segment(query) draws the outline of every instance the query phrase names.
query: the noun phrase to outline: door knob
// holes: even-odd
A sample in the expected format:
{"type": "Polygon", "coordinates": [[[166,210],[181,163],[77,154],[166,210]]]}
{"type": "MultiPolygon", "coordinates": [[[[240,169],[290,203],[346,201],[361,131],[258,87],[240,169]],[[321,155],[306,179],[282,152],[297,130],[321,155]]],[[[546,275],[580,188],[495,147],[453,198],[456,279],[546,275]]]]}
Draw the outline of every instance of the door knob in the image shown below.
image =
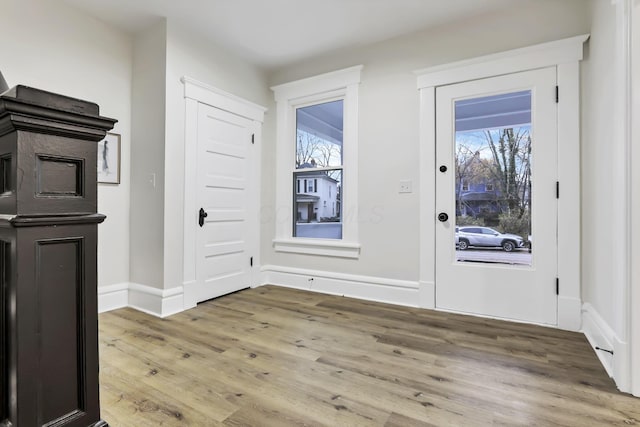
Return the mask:
{"type": "Polygon", "coordinates": [[[448,219],[448,214],[443,212],[438,214],[438,220],[441,222],[446,222],[448,219]]]}
{"type": "Polygon", "coordinates": [[[200,227],[203,227],[205,220],[205,219],[208,215],[206,211],[202,208],[200,208],[199,213],[199,223],[200,227]]]}

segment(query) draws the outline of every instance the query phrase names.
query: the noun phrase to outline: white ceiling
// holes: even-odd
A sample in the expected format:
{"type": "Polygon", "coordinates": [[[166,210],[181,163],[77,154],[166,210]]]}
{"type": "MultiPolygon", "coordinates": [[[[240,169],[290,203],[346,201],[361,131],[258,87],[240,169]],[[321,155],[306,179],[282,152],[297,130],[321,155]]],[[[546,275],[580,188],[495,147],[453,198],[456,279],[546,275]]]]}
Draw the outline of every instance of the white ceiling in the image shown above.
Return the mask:
{"type": "Polygon", "coordinates": [[[528,0],[62,0],[128,32],[134,33],[143,29],[161,17],[192,29],[201,36],[232,50],[245,59],[263,68],[272,69],[332,50],[371,43],[463,19],[528,0]]]}

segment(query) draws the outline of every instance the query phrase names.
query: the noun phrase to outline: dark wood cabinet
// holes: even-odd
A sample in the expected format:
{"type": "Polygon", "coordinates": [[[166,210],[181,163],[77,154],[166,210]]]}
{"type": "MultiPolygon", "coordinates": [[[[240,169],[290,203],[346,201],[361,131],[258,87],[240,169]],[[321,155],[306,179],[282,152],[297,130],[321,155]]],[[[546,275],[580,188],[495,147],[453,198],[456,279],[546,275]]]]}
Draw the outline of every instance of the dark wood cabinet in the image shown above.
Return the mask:
{"type": "Polygon", "coordinates": [[[97,227],[106,217],[97,213],[97,189],[96,176],[97,144],[117,120],[101,117],[96,104],[19,85],[0,97],[0,425],[25,427],[38,426],[107,426],[100,418],[98,374],[97,301],[97,227]]]}

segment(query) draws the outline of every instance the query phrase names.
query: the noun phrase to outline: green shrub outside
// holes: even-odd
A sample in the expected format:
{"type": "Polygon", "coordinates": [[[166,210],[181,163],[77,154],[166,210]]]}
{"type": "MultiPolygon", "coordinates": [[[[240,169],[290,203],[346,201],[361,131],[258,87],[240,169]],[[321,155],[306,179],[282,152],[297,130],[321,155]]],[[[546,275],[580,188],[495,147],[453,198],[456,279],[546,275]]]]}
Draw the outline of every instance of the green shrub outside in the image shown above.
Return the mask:
{"type": "Polygon", "coordinates": [[[485,221],[484,217],[460,216],[456,216],[456,226],[489,226],[502,233],[508,233],[518,235],[522,237],[526,242],[530,233],[530,215],[526,213],[520,217],[508,214],[500,214],[498,218],[498,223],[496,226],[494,221],[485,221]]]}
{"type": "Polygon", "coordinates": [[[528,236],[530,235],[530,216],[527,212],[520,217],[515,215],[505,214],[501,214],[499,218],[499,231],[503,233],[509,233],[518,235],[522,237],[525,241],[528,240],[528,236]]]}

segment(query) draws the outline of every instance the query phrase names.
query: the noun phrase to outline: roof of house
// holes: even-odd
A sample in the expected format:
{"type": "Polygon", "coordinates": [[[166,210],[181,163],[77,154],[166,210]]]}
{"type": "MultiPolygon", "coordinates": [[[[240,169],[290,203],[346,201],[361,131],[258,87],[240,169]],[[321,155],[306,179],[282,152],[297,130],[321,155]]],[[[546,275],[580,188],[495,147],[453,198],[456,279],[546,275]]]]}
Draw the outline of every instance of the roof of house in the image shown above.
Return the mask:
{"type": "Polygon", "coordinates": [[[494,192],[467,192],[469,193],[464,193],[460,195],[460,199],[467,201],[493,201],[498,200],[498,195],[494,192]]]}
{"type": "MultiPolygon", "coordinates": [[[[327,180],[332,181],[338,183],[339,181],[333,178],[328,175],[326,170],[311,170],[307,171],[301,172],[296,172],[297,177],[314,178],[318,178],[327,180]]],[[[298,168],[298,170],[305,168],[306,163],[298,168]]]]}

